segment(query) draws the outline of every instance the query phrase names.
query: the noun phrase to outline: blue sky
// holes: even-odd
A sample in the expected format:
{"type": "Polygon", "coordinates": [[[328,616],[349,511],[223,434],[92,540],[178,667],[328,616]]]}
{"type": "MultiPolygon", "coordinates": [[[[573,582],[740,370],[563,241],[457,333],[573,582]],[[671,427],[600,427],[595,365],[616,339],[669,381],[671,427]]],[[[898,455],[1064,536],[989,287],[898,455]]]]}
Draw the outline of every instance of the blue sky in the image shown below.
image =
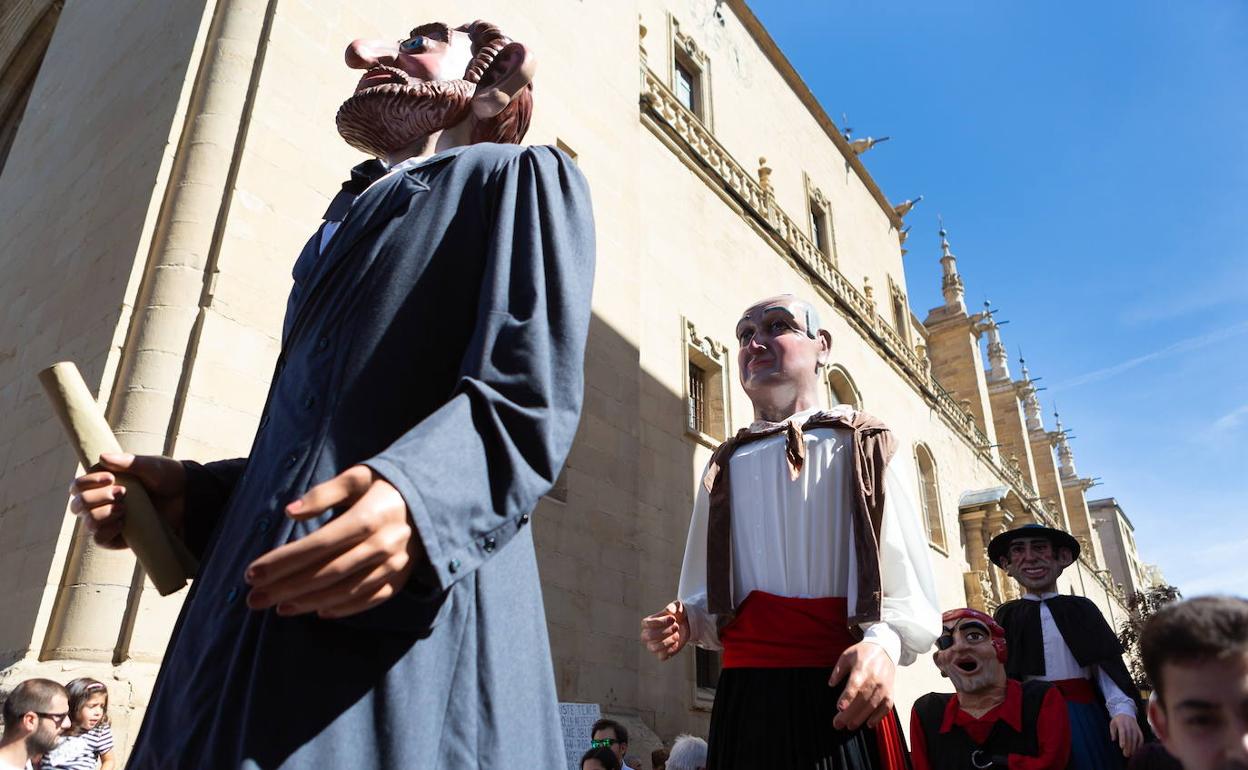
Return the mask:
{"type": "Polygon", "coordinates": [[[839,126],[845,112],[856,137],[891,135],[862,158],[891,201],[926,196],[911,214],[906,271],[912,306],[920,317],[940,303],[937,213],[943,215],[972,306],[990,298],[1000,317],[1015,376],[1020,346],[1040,384],[1049,428],[1055,401],[1066,427],[1073,428],[1078,471],[1104,480],[1088,497],[1115,496],[1133,522],[1141,555],[1189,596],[1213,591],[1248,595],[1248,227],[1248,3],[1232,0],[1136,0],[1070,4],[895,0],[889,3],[818,0],[753,0],[750,5],[839,126]]]}

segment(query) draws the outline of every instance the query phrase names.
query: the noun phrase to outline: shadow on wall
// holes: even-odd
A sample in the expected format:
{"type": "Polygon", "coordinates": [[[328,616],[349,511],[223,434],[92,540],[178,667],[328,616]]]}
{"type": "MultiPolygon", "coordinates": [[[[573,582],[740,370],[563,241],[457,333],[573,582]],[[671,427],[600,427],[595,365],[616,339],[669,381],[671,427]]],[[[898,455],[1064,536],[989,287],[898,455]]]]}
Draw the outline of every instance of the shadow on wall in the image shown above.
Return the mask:
{"type": "MultiPolygon", "coordinates": [[[[643,692],[643,674],[655,662],[638,641],[640,618],[674,598],[693,499],[695,442],[685,431],[686,418],[684,397],[642,370],[638,348],[596,314],[592,317],[587,347],[585,404],[578,433],[559,485],[539,504],[534,528],[559,698],[563,701],[598,703],[605,713],[636,714],[654,728],[659,708],[688,716],[686,693],[691,692],[692,664],[682,656],[665,664],[664,675],[672,681],[670,689],[643,692]]],[[[672,317],[672,335],[679,340],[679,318],[672,317]]]]}

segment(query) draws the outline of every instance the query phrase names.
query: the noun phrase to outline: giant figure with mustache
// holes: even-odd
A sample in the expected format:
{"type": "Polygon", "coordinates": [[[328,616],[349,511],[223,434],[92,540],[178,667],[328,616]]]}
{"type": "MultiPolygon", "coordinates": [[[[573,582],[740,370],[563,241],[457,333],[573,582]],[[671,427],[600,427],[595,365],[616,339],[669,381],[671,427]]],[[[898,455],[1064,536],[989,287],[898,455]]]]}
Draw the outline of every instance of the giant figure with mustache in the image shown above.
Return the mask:
{"type": "Polygon", "coordinates": [[[174,631],[129,768],[392,768],[559,767],[564,759],[545,621],[529,522],[530,512],[559,474],[579,419],[594,256],[593,225],[586,182],[570,159],[552,147],[518,147],[529,121],[533,64],[528,50],[485,21],[457,27],[436,23],[417,27],[399,44],[357,39],[346,51],[347,64],[365,72],[336,119],[343,139],[376,158],[357,167],[295,263],[279,358],[250,457],[201,465],[153,456],[110,456],[74,483],[72,507],[101,544],[121,548],[125,501],[114,472],[137,474],[202,564],[174,631]]]}
{"type": "Polygon", "coordinates": [[[1024,683],[1006,677],[1007,644],[1004,630],[987,614],[968,608],[949,610],[942,614],[942,634],[938,639],[934,660],[941,673],[952,681],[956,693],[930,693],[918,699],[913,706],[910,732],[914,770],[1065,770],[1071,750],[1070,728],[1065,703],[1057,687],[1038,679],[1024,683]]]}

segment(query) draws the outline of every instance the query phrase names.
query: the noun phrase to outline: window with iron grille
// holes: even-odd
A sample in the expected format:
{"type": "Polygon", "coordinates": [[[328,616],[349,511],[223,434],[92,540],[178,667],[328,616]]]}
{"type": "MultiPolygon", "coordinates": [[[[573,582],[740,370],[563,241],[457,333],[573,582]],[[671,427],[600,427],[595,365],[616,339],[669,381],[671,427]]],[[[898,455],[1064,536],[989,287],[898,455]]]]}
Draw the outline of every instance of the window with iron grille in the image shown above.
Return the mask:
{"type": "Polygon", "coordinates": [[[727,374],[728,348],[708,337],[699,335],[691,322],[683,318],[684,329],[685,365],[685,430],[688,435],[700,443],[713,448],[727,437],[730,419],[728,411],[727,374]]]}
{"type": "Polygon", "coordinates": [[[707,433],[707,373],[696,364],[691,361],[688,365],[688,409],[689,429],[697,433],[707,433]]]}
{"type": "Polygon", "coordinates": [[[695,666],[696,686],[701,689],[715,690],[717,683],[721,670],[721,661],[719,652],[695,647],[695,666]]]}

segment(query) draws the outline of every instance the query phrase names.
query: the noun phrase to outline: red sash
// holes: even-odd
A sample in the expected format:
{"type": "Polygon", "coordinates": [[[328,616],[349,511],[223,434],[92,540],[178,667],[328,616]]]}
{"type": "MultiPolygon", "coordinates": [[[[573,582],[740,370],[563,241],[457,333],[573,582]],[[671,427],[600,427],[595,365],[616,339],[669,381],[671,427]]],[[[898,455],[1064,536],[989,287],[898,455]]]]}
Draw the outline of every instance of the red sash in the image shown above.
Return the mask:
{"type": "Polygon", "coordinates": [[[847,627],[847,601],[844,597],[807,599],[784,597],[760,591],[752,591],[739,606],[733,620],[720,631],[720,640],[724,648],[722,666],[726,668],[779,668],[832,667],[844,650],[856,642],[847,627]]]}
{"type": "Polygon", "coordinates": [[[1065,700],[1076,703],[1087,704],[1096,702],[1097,698],[1096,692],[1090,681],[1084,678],[1069,679],[1052,681],[1051,684],[1057,687],[1062,694],[1065,700]]]}
{"type": "MultiPolygon", "coordinates": [[[[847,601],[844,597],[807,599],[784,597],[756,590],[751,592],[739,606],[733,620],[719,632],[723,648],[722,667],[727,668],[832,668],[844,650],[857,642],[847,626],[847,601]]],[[[882,766],[888,770],[904,770],[909,767],[905,743],[895,709],[873,730],[882,766]]]]}

